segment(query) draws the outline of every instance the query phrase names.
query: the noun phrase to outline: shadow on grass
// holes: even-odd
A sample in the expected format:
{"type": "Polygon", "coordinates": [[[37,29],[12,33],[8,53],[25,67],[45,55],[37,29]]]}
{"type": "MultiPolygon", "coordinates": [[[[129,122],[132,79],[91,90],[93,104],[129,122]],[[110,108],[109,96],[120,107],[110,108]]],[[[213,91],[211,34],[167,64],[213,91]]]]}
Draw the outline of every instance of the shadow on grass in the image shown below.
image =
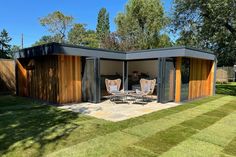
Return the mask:
{"type": "Polygon", "coordinates": [[[6,154],[12,156],[24,156],[20,154],[11,154],[12,152],[17,153],[24,153],[20,152],[28,149],[32,151],[25,156],[41,156],[44,154],[45,145],[50,143],[54,143],[53,146],[56,147],[57,145],[58,139],[62,139],[67,137],[75,128],[81,127],[77,124],[71,122],[79,117],[79,114],[57,109],[57,108],[50,106],[46,105],[42,105],[42,103],[37,102],[33,102],[26,99],[9,96],[2,96],[0,99],[0,155],[6,154]]]}
{"type": "Polygon", "coordinates": [[[216,87],[216,93],[218,94],[231,95],[236,96],[236,83],[234,84],[217,84],[216,87]]]}

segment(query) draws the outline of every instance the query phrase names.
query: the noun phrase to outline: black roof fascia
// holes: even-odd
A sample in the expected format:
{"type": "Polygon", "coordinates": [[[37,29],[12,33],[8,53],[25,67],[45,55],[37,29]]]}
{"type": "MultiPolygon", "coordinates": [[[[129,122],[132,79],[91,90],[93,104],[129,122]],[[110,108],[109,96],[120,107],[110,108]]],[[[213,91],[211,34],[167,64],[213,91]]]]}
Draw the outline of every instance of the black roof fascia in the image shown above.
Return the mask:
{"type": "Polygon", "coordinates": [[[22,49],[18,54],[17,58],[28,58],[47,55],[63,55],[61,54],[68,55],[79,56],[92,57],[104,59],[126,60],[152,59],[156,58],[167,57],[188,57],[204,59],[211,60],[215,60],[216,56],[213,53],[193,48],[185,47],[177,47],[165,48],[153,49],[136,51],[126,52],[114,51],[103,49],[89,48],[85,47],[66,44],[52,43],[48,43],[50,44],[46,44],[29,48],[22,49]]]}
{"type": "Polygon", "coordinates": [[[149,50],[140,51],[136,51],[128,53],[127,52],[126,58],[127,60],[140,59],[158,58],[176,57],[186,57],[204,59],[211,60],[215,60],[215,55],[211,53],[206,53],[203,51],[201,50],[200,52],[199,50],[185,47],[177,47],[173,48],[165,48],[149,50]]]}
{"type": "Polygon", "coordinates": [[[46,44],[23,49],[21,50],[20,51],[16,57],[17,58],[29,58],[41,56],[50,55],[66,55],[81,56],[92,57],[101,58],[112,59],[125,60],[126,58],[126,52],[112,51],[104,49],[86,48],[88,47],[75,46],[66,44],[52,43],[48,43],[50,44],[46,44]]]}
{"type": "Polygon", "coordinates": [[[58,51],[56,52],[63,52],[61,53],[54,53],[57,54],[61,54],[77,56],[93,57],[97,58],[112,59],[122,60],[126,60],[126,53],[115,52],[103,50],[91,49],[87,49],[76,47],[60,46],[58,51]]]}

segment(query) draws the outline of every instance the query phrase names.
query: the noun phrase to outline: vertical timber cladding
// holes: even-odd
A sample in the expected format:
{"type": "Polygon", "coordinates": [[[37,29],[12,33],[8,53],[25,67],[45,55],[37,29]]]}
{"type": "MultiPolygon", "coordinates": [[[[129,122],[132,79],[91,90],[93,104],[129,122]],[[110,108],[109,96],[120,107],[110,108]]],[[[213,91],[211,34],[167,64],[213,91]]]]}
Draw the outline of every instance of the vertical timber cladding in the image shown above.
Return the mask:
{"type": "Polygon", "coordinates": [[[28,96],[34,98],[43,100],[48,102],[57,103],[57,98],[59,93],[58,86],[58,76],[57,78],[58,69],[57,67],[58,63],[57,56],[46,56],[48,57],[41,56],[43,57],[31,58],[33,59],[28,59],[25,66],[27,73],[27,88],[28,96]]]}
{"type": "Polygon", "coordinates": [[[214,61],[191,58],[190,61],[190,72],[189,91],[189,100],[206,96],[210,96],[213,95],[214,81],[214,61]]]}
{"type": "Polygon", "coordinates": [[[17,95],[22,96],[28,96],[27,87],[27,72],[25,68],[23,66],[19,60],[16,60],[16,74],[17,90],[17,95]]]}
{"type": "Polygon", "coordinates": [[[82,86],[81,67],[81,58],[77,56],[67,56],[62,55],[58,56],[58,69],[59,87],[59,91],[58,102],[61,103],[81,102],[82,94],[82,86]]]}
{"type": "MultiPolygon", "coordinates": [[[[214,94],[213,92],[214,86],[214,66],[215,62],[214,61],[199,59],[194,58],[190,58],[190,69],[189,88],[189,94],[188,99],[190,100],[206,96],[210,96],[214,94]]],[[[175,98],[175,102],[180,102],[181,98],[181,67],[182,59],[181,57],[177,57],[176,60],[176,77],[175,98]]]]}
{"type": "Polygon", "coordinates": [[[175,89],[175,102],[180,102],[181,96],[181,67],[182,59],[181,57],[177,57],[176,60],[176,74],[175,89]]]}

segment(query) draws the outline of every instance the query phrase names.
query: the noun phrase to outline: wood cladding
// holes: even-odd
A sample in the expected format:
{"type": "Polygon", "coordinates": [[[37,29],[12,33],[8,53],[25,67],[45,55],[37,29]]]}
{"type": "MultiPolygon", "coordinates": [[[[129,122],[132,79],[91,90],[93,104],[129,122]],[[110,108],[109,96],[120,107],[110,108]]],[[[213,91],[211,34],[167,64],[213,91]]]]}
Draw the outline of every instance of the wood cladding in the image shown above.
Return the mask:
{"type": "Polygon", "coordinates": [[[60,83],[59,90],[59,95],[58,102],[61,103],[77,102],[81,102],[82,96],[82,88],[81,69],[81,61],[80,57],[72,56],[58,56],[58,65],[59,73],[58,71],[59,85],[60,83]]]}
{"type": "Polygon", "coordinates": [[[43,100],[50,102],[57,102],[58,90],[58,86],[59,86],[58,82],[57,71],[58,71],[57,64],[58,64],[57,60],[57,56],[50,56],[46,57],[39,57],[34,59],[30,59],[27,64],[26,66],[29,70],[27,70],[27,89],[28,95],[26,96],[43,100]],[[27,67],[32,67],[30,68],[27,67]]]}
{"type": "Polygon", "coordinates": [[[214,75],[214,63],[213,61],[190,58],[190,73],[189,92],[189,100],[190,100],[202,97],[209,96],[213,95],[214,75]]]}
{"type": "Polygon", "coordinates": [[[0,94],[3,93],[1,94],[10,93],[15,93],[15,81],[16,83],[15,78],[15,61],[11,59],[0,59],[0,94]]]}
{"type": "Polygon", "coordinates": [[[176,84],[175,91],[175,102],[180,102],[181,96],[181,69],[182,59],[183,58],[180,57],[176,58],[176,79],[175,83],[176,81],[175,86],[176,84]]]}
{"type": "Polygon", "coordinates": [[[18,88],[19,90],[18,95],[23,96],[27,96],[38,99],[53,103],[62,103],[81,102],[81,64],[80,57],[72,56],[46,56],[44,57],[39,57],[31,59],[25,59],[17,64],[18,69],[18,88]]]}
{"type": "MultiPolygon", "coordinates": [[[[209,96],[213,95],[214,83],[214,67],[215,62],[209,60],[205,60],[193,58],[190,58],[190,70],[189,83],[189,87],[188,100],[191,100],[202,97],[209,96]]],[[[179,58],[176,58],[176,79],[175,96],[175,100],[176,102],[180,102],[181,96],[181,67],[182,61],[181,57],[177,57],[179,58]]]]}
{"type": "Polygon", "coordinates": [[[16,72],[17,90],[17,95],[22,96],[28,96],[27,87],[27,72],[26,70],[18,60],[16,60],[16,66],[17,70],[16,71],[18,72],[16,72]]]}

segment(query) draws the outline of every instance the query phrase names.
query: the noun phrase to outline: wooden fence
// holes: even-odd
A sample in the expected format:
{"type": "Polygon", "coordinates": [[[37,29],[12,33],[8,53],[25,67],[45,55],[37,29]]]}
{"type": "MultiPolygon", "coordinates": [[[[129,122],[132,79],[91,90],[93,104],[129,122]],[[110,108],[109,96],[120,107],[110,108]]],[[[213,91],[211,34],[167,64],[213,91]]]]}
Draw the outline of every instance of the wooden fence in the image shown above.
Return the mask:
{"type": "Polygon", "coordinates": [[[220,83],[229,82],[235,81],[235,74],[234,69],[233,67],[229,67],[223,66],[225,67],[218,67],[217,70],[216,77],[216,81],[220,83]]]}
{"type": "Polygon", "coordinates": [[[11,59],[0,59],[0,94],[15,94],[16,89],[15,82],[16,84],[15,77],[15,61],[11,59]]]}

